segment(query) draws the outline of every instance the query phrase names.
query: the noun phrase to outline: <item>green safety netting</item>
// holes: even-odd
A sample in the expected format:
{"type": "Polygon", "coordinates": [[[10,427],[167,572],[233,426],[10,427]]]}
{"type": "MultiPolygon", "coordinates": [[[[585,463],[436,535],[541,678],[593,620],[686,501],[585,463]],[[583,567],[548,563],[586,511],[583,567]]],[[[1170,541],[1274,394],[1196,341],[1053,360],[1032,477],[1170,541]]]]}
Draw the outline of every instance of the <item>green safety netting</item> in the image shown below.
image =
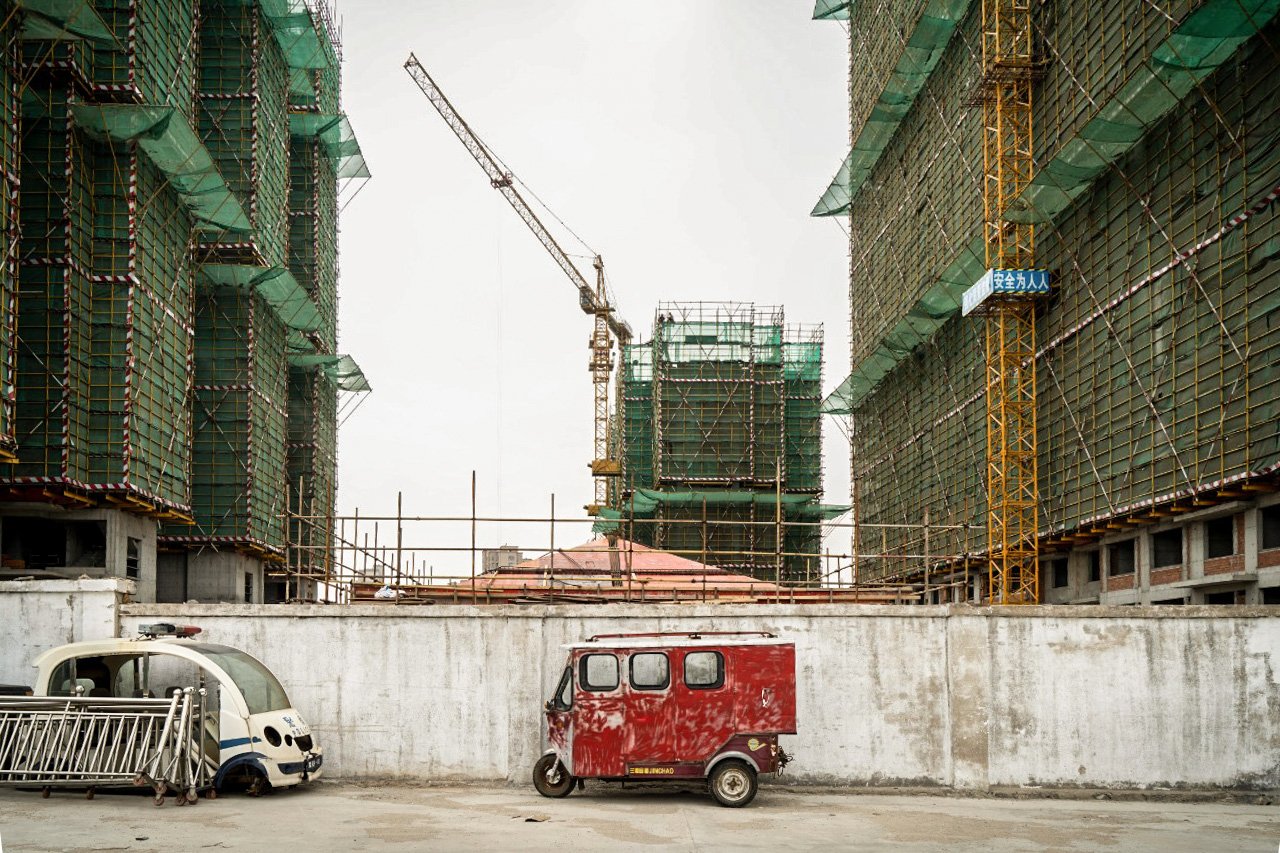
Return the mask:
{"type": "Polygon", "coordinates": [[[784,515],[796,520],[813,521],[830,520],[849,511],[851,506],[818,503],[812,495],[791,494],[732,489],[668,491],[636,489],[620,508],[600,508],[601,521],[595,525],[595,532],[611,532],[618,529],[618,522],[623,522],[630,518],[653,518],[660,507],[717,507],[729,505],[753,505],[766,508],[776,507],[780,502],[784,508],[784,515]]]}
{"type": "Polygon", "coordinates": [[[839,171],[812,211],[811,216],[830,216],[848,213],[851,202],[884,152],[941,57],[958,23],[968,10],[971,0],[930,0],[917,22],[893,71],[839,171]]]}
{"type": "Polygon", "coordinates": [[[322,328],[323,321],[315,305],[286,267],[263,267],[233,264],[206,264],[200,267],[201,274],[214,284],[256,291],[263,297],[288,328],[303,332],[313,332],[322,328]]]}
{"type": "Polygon", "coordinates": [[[239,6],[257,5],[261,9],[263,17],[284,54],[285,59],[290,68],[318,70],[331,67],[336,59],[322,32],[318,31],[304,0],[239,0],[239,6]]]}
{"type": "Polygon", "coordinates": [[[1050,222],[1069,207],[1107,168],[1131,150],[1154,124],[1170,112],[1206,77],[1225,62],[1280,11],[1280,0],[1210,0],[1189,15],[1115,95],[1108,99],[1079,133],[1063,144],[1051,160],[1039,170],[1030,185],[1014,203],[1006,219],[1018,222],[1050,222]]]}
{"type": "Polygon", "coordinates": [[[880,382],[920,344],[927,340],[960,309],[963,294],[984,271],[985,261],[982,237],[973,240],[943,272],[938,280],[881,341],[871,355],[864,359],[823,402],[822,411],[827,414],[848,414],[862,402],[880,382]]]}
{"type": "Polygon", "coordinates": [[[813,20],[849,20],[851,0],[816,0],[813,16],[813,20]]]}
{"type": "Polygon", "coordinates": [[[349,120],[345,114],[336,115],[306,112],[291,112],[290,117],[290,132],[295,137],[318,137],[328,156],[336,162],[338,178],[369,178],[370,173],[349,120]]]}
{"type": "Polygon", "coordinates": [[[283,51],[287,64],[293,69],[323,70],[330,67],[335,58],[322,33],[318,31],[310,15],[302,3],[283,0],[262,3],[264,14],[275,38],[283,51]]]}
{"type": "Polygon", "coordinates": [[[786,342],[782,345],[784,380],[805,380],[820,381],[822,372],[822,353],[823,345],[817,342],[803,343],[786,342]]]}
{"type": "Polygon", "coordinates": [[[290,364],[299,367],[318,367],[336,382],[339,389],[354,393],[368,392],[372,390],[362,370],[351,355],[326,355],[318,354],[304,355],[290,354],[288,358],[290,364]]]}
{"type": "Polygon", "coordinates": [[[113,33],[93,8],[89,0],[20,0],[17,5],[25,11],[20,38],[31,40],[45,40],[52,41],[86,39],[96,42],[118,43],[113,33]]]}
{"type": "Polygon", "coordinates": [[[164,173],[184,205],[201,228],[246,233],[252,229],[243,209],[218,170],[209,153],[183,117],[173,107],[152,105],[118,104],[78,104],[71,107],[75,122],[92,138],[122,142],[136,142],[145,155],[164,173]]]}
{"type": "MultiPolygon", "coordinates": [[[[1153,51],[1151,57],[1114,96],[1103,103],[1096,116],[1044,166],[1007,215],[1009,221],[1045,222],[1054,220],[1110,166],[1141,140],[1149,128],[1185,98],[1202,81],[1280,12],[1280,0],[1211,0],[1187,17],[1172,34],[1153,51]]],[[[981,237],[965,248],[935,284],[879,344],[822,403],[826,414],[847,414],[861,403],[886,375],[960,309],[961,294],[980,276],[984,266],[981,237]]]]}

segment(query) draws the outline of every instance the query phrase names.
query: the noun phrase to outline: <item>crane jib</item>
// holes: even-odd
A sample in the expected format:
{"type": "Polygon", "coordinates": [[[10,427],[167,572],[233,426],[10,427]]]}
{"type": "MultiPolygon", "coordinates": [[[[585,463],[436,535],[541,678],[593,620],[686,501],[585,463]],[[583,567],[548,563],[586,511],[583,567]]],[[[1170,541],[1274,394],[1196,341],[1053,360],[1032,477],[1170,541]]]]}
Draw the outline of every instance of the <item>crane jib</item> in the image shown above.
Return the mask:
{"type": "Polygon", "coordinates": [[[595,316],[596,330],[591,339],[593,355],[589,365],[595,388],[595,453],[590,467],[595,474],[595,501],[586,508],[593,516],[609,501],[608,477],[617,475],[621,465],[609,455],[617,452],[609,434],[611,421],[607,396],[610,375],[613,369],[611,331],[622,347],[633,339],[631,327],[618,317],[608,298],[602,258],[596,254],[593,265],[596,272],[596,283],[593,287],[544,225],[515,187],[516,179],[487,148],[456,110],[412,52],[404,64],[406,70],[430,102],[489,178],[491,186],[500,192],[568,277],[577,290],[581,311],[595,316]]]}

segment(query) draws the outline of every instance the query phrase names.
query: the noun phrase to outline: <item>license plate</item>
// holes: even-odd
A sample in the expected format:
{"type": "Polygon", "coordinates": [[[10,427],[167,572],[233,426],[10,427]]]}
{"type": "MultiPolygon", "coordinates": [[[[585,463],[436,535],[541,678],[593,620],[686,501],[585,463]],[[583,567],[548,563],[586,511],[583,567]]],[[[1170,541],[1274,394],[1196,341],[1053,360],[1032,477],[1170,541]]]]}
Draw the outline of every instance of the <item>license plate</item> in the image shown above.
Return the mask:
{"type": "Polygon", "coordinates": [[[323,760],[323,756],[319,755],[312,755],[306,759],[304,767],[307,773],[313,773],[321,767],[323,760]]]}

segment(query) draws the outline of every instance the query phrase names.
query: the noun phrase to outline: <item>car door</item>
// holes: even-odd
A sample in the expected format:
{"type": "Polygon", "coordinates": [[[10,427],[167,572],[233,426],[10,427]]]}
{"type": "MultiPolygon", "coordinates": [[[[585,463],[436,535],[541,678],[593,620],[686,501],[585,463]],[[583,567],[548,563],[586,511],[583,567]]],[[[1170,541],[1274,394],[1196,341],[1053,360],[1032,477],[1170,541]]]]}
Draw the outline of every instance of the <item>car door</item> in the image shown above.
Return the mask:
{"type": "Polygon", "coordinates": [[[735,734],[735,711],[733,695],[733,677],[726,654],[722,649],[685,649],[680,657],[676,693],[679,721],[677,745],[682,759],[690,761],[706,761],[735,734]]]}
{"type": "Polygon", "coordinates": [[[666,650],[632,652],[627,659],[627,695],[624,718],[626,735],[625,758],[628,764],[652,764],[671,763],[680,759],[676,739],[677,724],[672,691],[670,652],[666,650]]]}
{"type": "Polygon", "coordinates": [[[624,692],[622,684],[620,655],[610,651],[580,653],[576,662],[572,731],[572,774],[581,777],[616,777],[624,775],[624,692]]]}

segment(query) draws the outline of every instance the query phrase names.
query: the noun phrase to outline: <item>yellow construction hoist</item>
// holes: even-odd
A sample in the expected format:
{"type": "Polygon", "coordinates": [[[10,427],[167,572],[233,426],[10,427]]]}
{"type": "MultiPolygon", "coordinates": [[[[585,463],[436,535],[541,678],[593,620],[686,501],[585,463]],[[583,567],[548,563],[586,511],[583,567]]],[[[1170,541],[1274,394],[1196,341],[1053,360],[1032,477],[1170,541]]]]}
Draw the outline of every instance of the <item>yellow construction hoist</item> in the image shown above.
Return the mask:
{"type": "Polygon", "coordinates": [[[984,0],[982,4],[982,77],[980,95],[983,113],[985,275],[964,294],[963,314],[978,313],[985,319],[989,598],[992,604],[1035,604],[1040,600],[1037,546],[1038,514],[1035,348],[1035,305],[1038,297],[1049,292],[1049,272],[1035,269],[1034,225],[1006,220],[1007,212],[1033,179],[1033,86],[1040,68],[1033,51],[1030,3],[1026,0],[984,0]]]}

